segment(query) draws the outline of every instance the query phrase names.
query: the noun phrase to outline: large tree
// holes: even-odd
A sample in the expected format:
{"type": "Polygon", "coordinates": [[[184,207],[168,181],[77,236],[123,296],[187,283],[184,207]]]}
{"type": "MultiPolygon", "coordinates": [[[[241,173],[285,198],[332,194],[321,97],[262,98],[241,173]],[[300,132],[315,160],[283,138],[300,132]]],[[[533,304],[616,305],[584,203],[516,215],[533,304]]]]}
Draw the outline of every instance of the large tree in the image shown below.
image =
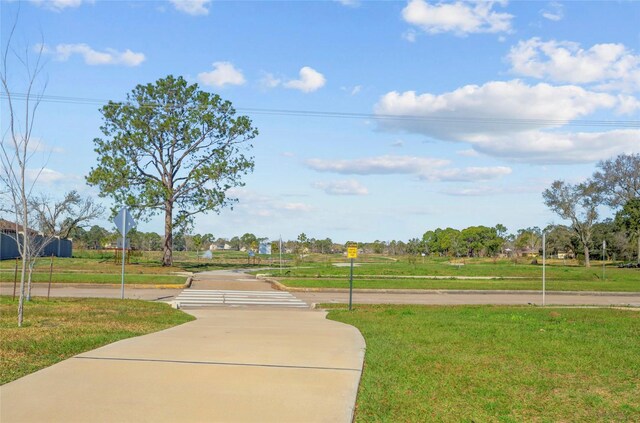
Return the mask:
{"type": "Polygon", "coordinates": [[[163,265],[172,266],[173,228],[188,225],[196,214],[208,211],[217,211],[237,200],[226,196],[230,188],[244,185],[240,178],[253,170],[253,158],[244,154],[252,147],[250,141],[259,133],[247,116],[237,116],[231,102],[223,100],[217,95],[201,91],[197,84],[190,85],[181,77],[169,76],[154,83],[135,87],[124,102],[110,102],[101,109],[104,125],[100,128],[105,137],[94,139],[99,164],[92,170],[87,178],[88,184],[99,186],[102,196],[110,196],[118,203],[132,207],[138,216],[149,217],[158,213],[165,213],[165,229],[163,265]]]}
{"type": "Polygon", "coordinates": [[[616,215],[615,220],[618,226],[622,228],[627,234],[630,240],[635,238],[637,243],[637,262],[640,266],[640,198],[634,198],[626,202],[624,206],[616,215]]]}
{"type": "Polygon", "coordinates": [[[571,221],[571,227],[575,232],[579,238],[584,250],[585,260],[585,266],[590,268],[589,251],[592,235],[592,228],[598,217],[597,207],[602,203],[602,194],[600,189],[594,181],[589,181],[579,184],[574,185],[565,183],[564,181],[556,180],[549,189],[544,191],[543,196],[545,204],[562,218],[571,221]]]}
{"type": "Polygon", "coordinates": [[[640,198],[640,154],[623,154],[614,158],[599,162],[598,167],[600,170],[594,173],[593,177],[595,182],[600,188],[604,194],[604,199],[607,204],[615,208],[623,206],[631,200],[640,198]]]}

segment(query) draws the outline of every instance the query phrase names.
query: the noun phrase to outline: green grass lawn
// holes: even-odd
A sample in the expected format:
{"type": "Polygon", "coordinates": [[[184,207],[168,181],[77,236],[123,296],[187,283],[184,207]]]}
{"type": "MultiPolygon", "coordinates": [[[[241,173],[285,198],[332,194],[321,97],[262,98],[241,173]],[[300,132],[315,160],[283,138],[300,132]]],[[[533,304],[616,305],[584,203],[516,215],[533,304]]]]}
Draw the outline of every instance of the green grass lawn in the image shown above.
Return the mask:
{"type": "Polygon", "coordinates": [[[435,421],[457,422],[592,421],[640,421],[640,312],[631,310],[470,306],[385,306],[358,306],[352,313],[343,308],[330,310],[328,318],[353,325],[361,331],[367,343],[365,367],[357,399],[356,422],[412,422],[435,421]]]}
{"type": "Polygon", "coordinates": [[[193,320],[192,316],[171,308],[168,304],[129,300],[97,299],[35,299],[25,304],[23,328],[17,327],[17,302],[5,297],[0,297],[0,384],[6,383],[77,354],[126,338],[150,333],[193,320]]]}
{"type": "MultiPolygon", "coordinates": [[[[214,253],[214,259],[198,259],[194,252],[182,252],[176,253],[174,265],[170,267],[162,267],[161,262],[161,252],[144,252],[141,256],[131,257],[131,262],[126,264],[125,271],[127,275],[158,275],[167,276],[177,273],[244,268],[261,268],[268,267],[272,262],[264,258],[248,262],[246,253],[230,252],[214,253]]],[[[107,250],[103,251],[85,251],[81,255],[70,258],[53,258],[53,274],[81,273],[120,275],[122,268],[121,264],[115,262],[113,251],[107,250]]],[[[16,260],[1,260],[0,265],[0,282],[13,281],[13,276],[16,265],[16,260]]],[[[51,263],[51,257],[36,258],[34,273],[45,274],[48,283],[48,275],[51,263]]],[[[65,282],[71,278],[71,282],[75,282],[72,277],[62,276],[65,282]]],[[[76,282],[87,282],[81,279],[76,282]]],[[[142,277],[140,283],[145,283],[142,277]]],[[[18,270],[21,265],[18,261],[18,270]]]]}
{"type": "MultiPolygon", "coordinates": [[[[472,259],[457,260],[453,266],[450,258],[418,258],[415,263],[410,263],[406,257],[396,261],[357,263],[361,265],[354,267],[354,288],[389,289],[477,289],[484,290],[497,289],[520,290],[541,289],[542,266],[521,261],[517,264],[510,260],[472,259]],[[473,278],[478,277],[489,277],[498,278],[493,280],[453,279],[457,277],[473,278]],[[427,279],[420,276],[436,276],[452,279],[427,279]]],[[[595,291],[613,291],[640,292],[640,269],[620,269],[609,264],[605,269],[605,275],[603,280],[602,268],[596,261],[590,269],[573,264],[565,265],[562,261],[552,260],[546,268],[548,290],[595,291]]],[[[280,279],[283,284],[291,287],[328,288],[348,288],[349,267],[337,267],[330,262],[307,262],[299,267],[288,268],[283,271],[260,271],[254,273],[266,273],[280,279]]]]}
{"type": "MultiPolygon", "coordinates": [[[[533,280],[521,279],[477,280],[427,279],[380,279],[354,279],[354,289],[407,289],[486,290],[541,290],[542,284],[541,278],[533,280]]],[[[636,280],[599,280],[595,281],[591,280],[586,281],[572,280],[547,280],[546,289],[550,291],[591,291],[614,292],[640,292],[640,278],[636,280]]],[[[289,287],[308,288],[336,288],[349,289],[349,283],[348,276],[340,279],[332,278],[284,278],[278,280],[283,284],[289,287]]]]}
{"type": "MultiPolygon", "coordinates": [[[[89,273],[54,273],[52,276],[52,284],[61,283],[84,283],[107,284],[121,284],[121,274],[111,274],[99,273],[95,274],[89,273]]],[[[144,274],[125,274],[125,284],[132,284],[155,285],[171,285],[182,286],[186,281],[186,277],[182,276],[168,275],[144,274]]],[[[32,282],[37,283],[49,283],[49,273],[38,273],[32,274],[32,282]]],[[[9,275],[6,272],[2,274],[1,282],[13,282],[13,274],[9,275]]]]}
{"type": "MultiPolygon", "coordinates": [[[[522,278],[533,279],[542,277],[542,264],[535,265],[522,263],[516,264],[509,260],[465,259],[463,265],[461,260],[456,261],[460,266],[451,264],[450,260],[446,258],[428,258],[423,261],[419,258],[415,264],[408,263],[405,257],[402,261],[379,263],[356,263],[360,265],[354,268],[354,277],[366,278],[372,276],[381,277],[420,276],[444,276],[522,278]]],[[[559,260],[549,262],[546,268],[547,276],[550,280],[602,280],[602,266],[596,261],[591,268],[574,265],[565,265],[559,260]]],[[[336,267],[332,263],[322,262],[309,262],[297,267],[285,269],[283,276],[295,278],[310,277],[349,277],[349,267],[336,267]]],[[[640,269],[622,269],[609,265],[605,271],[606,280],[640,280],[640,269]]],[[[269,273],[277,277],[281,276],[279,270],[259,273],[269,273]]]]}

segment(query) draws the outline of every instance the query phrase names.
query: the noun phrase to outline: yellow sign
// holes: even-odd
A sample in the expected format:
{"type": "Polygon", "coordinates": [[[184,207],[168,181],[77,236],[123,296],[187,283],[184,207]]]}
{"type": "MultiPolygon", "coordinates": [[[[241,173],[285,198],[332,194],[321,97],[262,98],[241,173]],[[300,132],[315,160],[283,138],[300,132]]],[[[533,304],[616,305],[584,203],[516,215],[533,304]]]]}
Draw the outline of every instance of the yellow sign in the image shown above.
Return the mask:
{"type": "Polygon", "coordinates": [[[357,258],[357,256],[358,248],[354,246],[353,247],[349,246],[347,250],[347,258],[354,259],[352,258],[357,258]]]}

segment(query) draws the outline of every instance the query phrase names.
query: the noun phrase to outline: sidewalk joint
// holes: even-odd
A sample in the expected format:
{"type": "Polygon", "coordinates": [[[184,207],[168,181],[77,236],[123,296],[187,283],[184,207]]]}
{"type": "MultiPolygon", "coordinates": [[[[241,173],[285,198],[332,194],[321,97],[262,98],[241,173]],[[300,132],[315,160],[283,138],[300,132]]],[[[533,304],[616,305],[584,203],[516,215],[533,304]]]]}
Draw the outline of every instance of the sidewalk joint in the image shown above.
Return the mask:
{"type": "Polygon", "coordinates": [[[261,367],[274,368],[282,368],[310,370],[352,371],[360,372],[360,369],[348,368],[325,367],[319,366],[302,366],[290,365],[270,364],[248,363],[221,362],[207,361],[178,360],[162,359],[129,358],[113,357],[102,357],[80,356],[75,356],[75,359],[99,360],[118,361],[149,362],[184,364],[212,365],[229,366],[261,367]]]}

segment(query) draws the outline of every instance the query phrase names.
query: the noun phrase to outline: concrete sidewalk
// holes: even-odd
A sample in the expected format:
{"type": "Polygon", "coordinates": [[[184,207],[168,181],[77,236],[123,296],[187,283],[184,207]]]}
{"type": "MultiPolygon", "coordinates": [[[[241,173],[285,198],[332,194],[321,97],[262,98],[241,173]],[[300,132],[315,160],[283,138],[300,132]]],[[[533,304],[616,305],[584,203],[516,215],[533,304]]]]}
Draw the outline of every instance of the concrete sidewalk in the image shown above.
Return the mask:
{"type": "Polygon", "coordinates": [[[153,334],[121,341],[77,356],[0,387],[0,419],[3,423],[16,422],[213,422],[351,422],[364,357],[365,343],[359,331],[353,327],[325,319],[325,313],[318,311],[246,309],[218,309],[188,310],[197,317],[196,321],[153,334]]]}

